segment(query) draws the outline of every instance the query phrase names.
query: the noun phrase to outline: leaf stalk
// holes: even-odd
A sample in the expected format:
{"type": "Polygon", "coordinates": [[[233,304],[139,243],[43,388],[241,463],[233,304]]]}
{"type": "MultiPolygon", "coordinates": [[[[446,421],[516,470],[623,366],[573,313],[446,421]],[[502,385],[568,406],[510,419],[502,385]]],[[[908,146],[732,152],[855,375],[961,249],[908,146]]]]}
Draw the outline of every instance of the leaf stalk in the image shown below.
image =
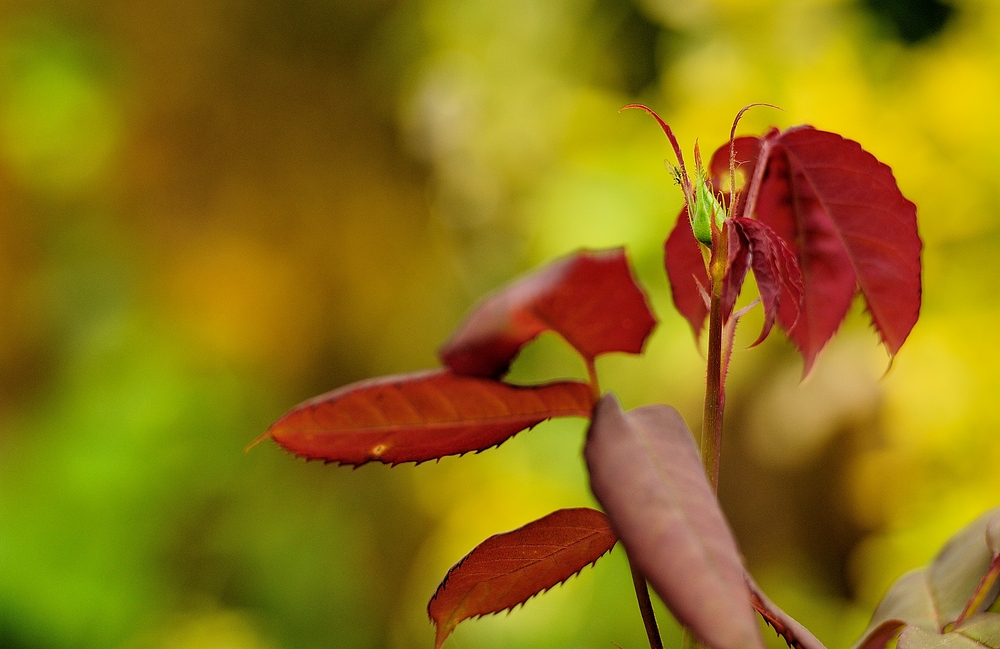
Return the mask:
{"type": "Polygon", "coordinates": [[[660,635],[652,606],[647,583],[645,578],[637,568],[630,556],[628,559],[639,608],[648,638],[650,649],[663,649],[662,639],[660,635]]]}

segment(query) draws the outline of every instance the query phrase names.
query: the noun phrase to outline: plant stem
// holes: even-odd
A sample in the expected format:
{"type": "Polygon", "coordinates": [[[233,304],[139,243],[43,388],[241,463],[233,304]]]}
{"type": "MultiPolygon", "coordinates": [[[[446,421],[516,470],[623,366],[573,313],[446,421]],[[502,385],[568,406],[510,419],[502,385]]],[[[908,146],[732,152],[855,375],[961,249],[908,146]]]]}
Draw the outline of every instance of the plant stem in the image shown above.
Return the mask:
{"type": "Polygon", "coordinates": [[[586,367],[588,374],[588,379],[591,390],[593,400],[595,404],[599,401],[601,396],[599,383],[595,365],[593,358],[586,361],[586,367]]]}
{"type": "Polygon", "coordinates": [[[708,479],[714,492],[718,491],[719,471],[721,455],[721,443],[724,403],[725,398],[722,371],[722,340],[723,326],[721,314],[721,296],[719,290],[713,290],[710,306],[710,313],[706,388],[701,445],[701,455],[708,479]]]}
{"type": "Polygon", "coordinates": [[[651,649],[664,649],[656,621],[649,594],[647,583],[645,578],[638,570],[629,556],[629,563],[638,603],[640,611],[644,624],[651,649]]]}

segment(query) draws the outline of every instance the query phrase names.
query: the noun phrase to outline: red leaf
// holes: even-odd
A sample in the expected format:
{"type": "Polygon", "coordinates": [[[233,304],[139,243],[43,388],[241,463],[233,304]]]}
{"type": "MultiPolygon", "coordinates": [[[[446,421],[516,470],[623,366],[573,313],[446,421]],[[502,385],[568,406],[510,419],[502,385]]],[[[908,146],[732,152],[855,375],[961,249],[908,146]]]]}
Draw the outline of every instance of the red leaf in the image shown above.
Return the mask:
{"type": "Polygon", "coordinates": [[[300,404],[274,423],[261,438],[270,437],[287,450],[304,457],[357,466],[373,460],[393,465],[405,462],[420,462],[445,456],[483,450],[501,443],[515,434],[552,417],[589,416],[593,398],[589,385],[577,381],[559,382],[536,386],[516,386],[489,379],[459,376],[445,370],[439,370],[377,378],[348,385],[300,404]]]}
{"type": "Polygon", "coordinates": [[[746,579],[749,590],[753,607],[764,620],[786,643],[790,647],[797,649],[827,649],[824,645],[805,627],[774,604],[759,587],[748,573],[746,579]]]}
{"type": "Polygon", "coordinates": [[[791,304],[782,307],[777,318],[804,356],[807,372],[818,353],[843,321],[858,286],[865,299],[874,325],[891,356],[897,352],[917,320],[921,300],[920,255],[922,245],[917,232],[914,204],[902,196],[890,169],[856,143],[835,134],[804,126],[781,132],[760,153],[769,157],[756,206],[757,218],[771,227],[797,255],[804,288],[802,311],[796,318],[791,304]]]}
{"type": "Polygon", "coordinates": [[[754,345],[759,344],[767,337],[778,314],[782,301],[791,301],[797,318],[800,309],[803,287],[799,269],[793,254],[784,243],[765,223],[751,219],[738,218],[730,220],[730,268],[724,280],[721,306],[723,317],[728,319],[741,288],[748,264],[753,270],[765,315],[765,319],[761,333],[754,345]]]}
{"type": "Polygon", "coordinates": [[[726,271],[723,278],[720,309],[723,321],[727,321],[732,312],[750,266],[751,258],[750,244],[745,236],[741,236],[742,230],[735,226],[734,221],[730,219],[725,222],[728,243],[726,271]]]}
{"type": "Polygon", "coordinates": [[[676,224],[664,244],[665,266],[675,306],[682,316],[688,320],[696,337],[699,337],[708,313],[708,307],[703,296],[711,291],[711,284],[699,244],[694,236],[686,208],[680,211],[676,224]]]}
{"type": "Polygon", "coordinates": [[[623,413],[615,397],[608,394],[596,405],[584,452],[590,474],[592,491],[607,513],[630,558],[681,623],[713,649],[763,649],[763,643],[750,602],[740,552],[705,475],[692,435],[676,410],[660,404],[623,413]]]}
{"type": "Polygon", "coordinates": [[[461,620],[511,609],[539,593],[561,583],[596,561],[611,549],[617,541],[605,515],[593,509],[577,508],[559,510],[515,530],[488,538],[450,570],[429,603],[428,614],[437,626],[435,648],[439,648],[461,620]]]}
{"type": "Polygon", "coordinates": [[[565,339],[590,363],[598,355],[609,352],[640,353],[644,343],[656,323],[644,293],[633,278],[623,248],[602,251],[581,251],[526,276],[486,298],[476,306],[465,322],[439,352],[441,360],[456,373],[477,376],[500,377],[505,373],[521,348],[544,331],[553,330],[565,339]]]}

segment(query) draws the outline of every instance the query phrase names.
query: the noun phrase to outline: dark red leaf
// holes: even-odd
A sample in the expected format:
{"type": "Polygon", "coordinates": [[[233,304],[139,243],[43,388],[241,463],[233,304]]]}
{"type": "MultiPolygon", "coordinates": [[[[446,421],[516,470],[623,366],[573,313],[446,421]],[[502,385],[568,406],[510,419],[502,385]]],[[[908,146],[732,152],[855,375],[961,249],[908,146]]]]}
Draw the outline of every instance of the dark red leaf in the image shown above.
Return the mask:
{"type": "Polygon", "coordinates": [[[483,450],[501,443],[515,434],[552,417],[580,416],[588,417],[593,399],[589,385],[575,381],[559,382],[536,386],[516,386],[489,379],[460,376],[444,369],[378,378],[348,385],[300,404],[274,423],[261,438],[270,437],[287,450],[303,457],[359,466],[372,460],[394,465],[405,462],[420,462],[445,456],[483,450]]]}
{"type": "Polygon", "coordinates": [[[686,318],[698,338],[708,313],[708,307],[704,296],[710,293],[711,286],[700,245],[694,237],[686,207],[679,214],[676,224],[664,244],[665,266],[675,306],[682,316],[686,318]]]}
{"type": "Polygon", "coordinates": [[[777,318],[804,356],[807,372],[818,353],[841,324],[859,287],[865,299],[874,325],[890,354],[895,355],[917,320],[921,298],[921,243],[916,229],[915,205],[901,195],[890,168],[862,149],[860,144],[831,133],[804,126],[783,131],[761,147],[761,156],[767,155],[767,164],[756,205],[757,218],[772,228],[797,256],[804,288],[801,314],[796,314],[792,304],[783,304],[777,318]]]}
{"type": "Polygon", "coordinates": [[[539,593],[561,583],[596,561],[613,547],[617,540],[605,515],[593,509],[576,508],[559,510],[513,531],[488,538],[449,571],[429,603],[428,614],[437,626],[435,648],[439,648],[461,620],[511,609],[539,593]]]}
{"type": "Polygon", "coordinates": [[[730,258],[729,269],[723,283],[722,312],[724,318],[729,318],[741,288],[748,264],[752,269],[757,283],[765,318],[761,333],[754,345],[759,344],[767,337],[779,312],[779,308],[784,296],[792,302],[797,317],[800,307],[803,289],[801,277],[797,263],[793,254],[779,237],[764,223],[752,219],[736,218],[729,221],[729,234],[730,258]]]}
{"type": "Polygon", "coordinates": [[[769,626],[773,628],[778,635],[782,637],[788,646],[797,649],[827,649],[824,645],[805,627],[774,604],[759,587],[748,573],[746,579],[753,607],[769,626]]]}
{"type": "Polygon", "coordinates": [[[728,245],[726,271],[723,278],[720,309],[723,321],[727,321],[732,312],[750,266],[751,258],[751,249],[746,237],[742,236],[742,229],[737,228],[731,219],[725,223],[728,245]]]}
{"type": "Polygon", "coordinates": [[[590,475],[592,490],[608,515],[629,556],[680,622],[713,649],[763,649],[763,642],[749,597],[742,560],[731,531],[709,485],[690,431],[676,411],[664,405],[652,406],[623,413],[613,394],[603,397],[595,409],[584,452],[590,475]]]}
{"type": "Polygon", "coordinates": [[[456,373],[476,376],[499,377],[505,374],[514,358],[523,346],[544,331],[551,330],[561,335],[589,362],[599,355],[608,352],[640,353],[644,343],[656,323],[645,295],[634,279],[623,248],[602,251],[581,251],[522,278],[484,299],[440,351],[441,360],[456,373]]]}

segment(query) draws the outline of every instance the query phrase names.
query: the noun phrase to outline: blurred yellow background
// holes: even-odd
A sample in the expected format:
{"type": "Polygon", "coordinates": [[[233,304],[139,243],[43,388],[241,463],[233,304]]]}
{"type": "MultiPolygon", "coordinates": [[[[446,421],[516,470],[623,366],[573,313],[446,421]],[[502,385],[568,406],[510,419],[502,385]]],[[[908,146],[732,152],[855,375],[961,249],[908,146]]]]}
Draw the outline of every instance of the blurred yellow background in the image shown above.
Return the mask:
{"type": "MultiPolygon", "coordinates": [[[[302,399],[364,377],[435,366],[435,350],[478,296],[532,267],[582,246],[626,245],[661,321],[642,358],[615,356],[598,361],[602,382],[630,407],[657,401],[674,404],[698,430],[704,368],[690,329],[671,307],[660,251],[682,200],[662,162],[672,157],[666,140],[647,115],[617,110],[633,100],[651,104],[671,123],[688,153],[698,137],[707,155],[726,140],[734,113],[752,101],[783,106],[749,111],[740,131],[809,123],[856,140],[893,168],[903,192],[917,204],[925,261],[923,315],[890,370],[860,304],[803,384],[800,360],[779,333],[752,351],[738,344],[730,378],[721,496],[752,570],[773,599],[835,649],[853,643],[885,588],[902,571],[925,563],[944,539],[981,511],[1000,502],[1000,325],[1000,3],[987,0],[448,0],[150,0],[143,2],[25,1],[0,3],[0,647],[7,649],[265,649],[431,647],[433,634],[423,608],[445,570],[481,540],[561,507],[592,504],[581,461],[583,420],[550,421],[485,454],[418,466],[345,468],[301,463],[269,444],[241,453],[273,420],[302,399]]],[[[462,624],[446,646],[461,648],[642,647],[645,641],[624,558],[619,548],[596,566],[511,614],[462,624]]],[[[528,381],[583,373],[582,367],[555,337],[544,337],[518,360],[513,378],[528,381]]],[[[747,345],[757,336],[757,313],[741,330],[747,345]]],[[[668,643],[680,637],[660,608],[668,643]]]]}

